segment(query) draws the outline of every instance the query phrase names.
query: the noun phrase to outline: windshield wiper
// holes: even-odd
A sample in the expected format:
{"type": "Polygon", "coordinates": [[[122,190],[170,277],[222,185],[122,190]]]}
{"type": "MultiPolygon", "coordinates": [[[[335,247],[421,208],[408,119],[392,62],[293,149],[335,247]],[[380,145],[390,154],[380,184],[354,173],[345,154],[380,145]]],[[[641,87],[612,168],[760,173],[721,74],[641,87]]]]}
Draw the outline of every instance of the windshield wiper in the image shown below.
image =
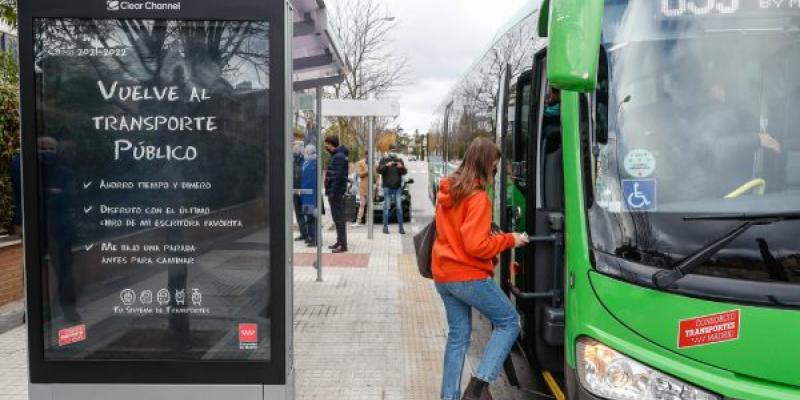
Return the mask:
{"type": "Polygon", "coordinates": [[[773,222],[789,220],[796,220],[800,219],[800,211],[795,211],[791,212],[769,213],[740,213],[704,215],[691,217],[684,217],[683,221],[724,221],[728,220],[739,221],[754,221],[773,222]]]}
{"type": "Polygon", "coordinates": [[[776,222],[800,219],[800,212],[790,212],[792,213],[721,214],[682,218],[686,221],[744,221],[744,223],[722,237],[702,248],[693,254],[680,261],[669,270],[662,270],[653,274],[652,281],[655,286],[662,289],[666,289],[708,261],[723,248],[740,236],[753,226],[758,225],[768,225],[776,222]]]}

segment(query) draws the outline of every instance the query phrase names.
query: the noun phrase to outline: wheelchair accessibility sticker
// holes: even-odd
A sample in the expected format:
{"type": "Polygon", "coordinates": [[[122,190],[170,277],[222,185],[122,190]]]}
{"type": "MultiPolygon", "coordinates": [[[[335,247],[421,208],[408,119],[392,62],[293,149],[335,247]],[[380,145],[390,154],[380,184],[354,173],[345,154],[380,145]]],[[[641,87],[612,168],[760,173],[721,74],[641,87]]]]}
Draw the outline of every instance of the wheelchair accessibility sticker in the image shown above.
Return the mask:
{"type": "Polygon", "coordinates": [[[622,180],[626,209],[630,211],[655,211],[657,207],[657,201],[656,180],[622,180]]]}

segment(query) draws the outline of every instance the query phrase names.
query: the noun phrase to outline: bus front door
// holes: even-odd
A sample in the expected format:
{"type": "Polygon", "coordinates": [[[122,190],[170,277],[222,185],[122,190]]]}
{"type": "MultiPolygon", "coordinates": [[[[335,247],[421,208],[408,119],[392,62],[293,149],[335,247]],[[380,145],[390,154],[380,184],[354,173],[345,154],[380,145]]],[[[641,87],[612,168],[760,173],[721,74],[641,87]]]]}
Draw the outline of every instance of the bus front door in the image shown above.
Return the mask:
{"type": "Polygon", "coordinates": [[[554,389],[555,378],[563,374],[564,352],[563,258],[563,164],[561,144],[560,93],[546,81],[546,55],[544,51],[536,55],[533,71],[526,77],[527,83],[521,80],[517,87],[516,120],[513,144],[513,154],[507,155],[512,159],[508,191],[508,220],[511,228],[518,232],[527,232],[533,241],[528,247],[515,251],[512,269],[512,294],[515,299],[523,319],[522,341],[527,354],[533,364],[544,373],[548,386],[554,389]]]}

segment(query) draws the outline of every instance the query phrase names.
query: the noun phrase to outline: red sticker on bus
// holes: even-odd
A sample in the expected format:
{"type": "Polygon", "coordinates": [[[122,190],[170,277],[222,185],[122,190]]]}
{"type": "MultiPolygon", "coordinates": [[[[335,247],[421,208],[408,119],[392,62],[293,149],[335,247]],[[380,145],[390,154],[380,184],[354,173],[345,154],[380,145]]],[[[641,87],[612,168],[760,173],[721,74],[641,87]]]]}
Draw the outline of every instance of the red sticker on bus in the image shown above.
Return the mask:
{"type": "Polygon", "coordinates": [[[740,328],[740,310],[734,310],[732,311],[683,320],[679,321],[679,329],[678,348],[680,349],[711,344],[736,340],[739,338],[740,328]]]}
{"type": "Polygon", "coordinates": [[[62,347],[71,344],[84,341],[86,340],[86,325],[82,324],[74,327],[58,330],[58,341],[59,347],[62,347]]]}

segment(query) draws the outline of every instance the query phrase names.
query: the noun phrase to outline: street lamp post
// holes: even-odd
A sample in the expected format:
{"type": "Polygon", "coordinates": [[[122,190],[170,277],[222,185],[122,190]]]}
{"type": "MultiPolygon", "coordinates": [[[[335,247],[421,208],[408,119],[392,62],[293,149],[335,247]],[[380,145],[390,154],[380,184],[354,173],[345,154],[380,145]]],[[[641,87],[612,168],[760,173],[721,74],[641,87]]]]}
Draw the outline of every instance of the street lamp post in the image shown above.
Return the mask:
{"type": "Polygon", "coordinates": [[[369,117],[368,126],[368,178],[369,186],[367,204],[367,221],[368,239],[371,240],[374,238],[374,188],[375,176],[374,178],[375,171],[374,142],[374,137],[375,117],[369,117]]]}

